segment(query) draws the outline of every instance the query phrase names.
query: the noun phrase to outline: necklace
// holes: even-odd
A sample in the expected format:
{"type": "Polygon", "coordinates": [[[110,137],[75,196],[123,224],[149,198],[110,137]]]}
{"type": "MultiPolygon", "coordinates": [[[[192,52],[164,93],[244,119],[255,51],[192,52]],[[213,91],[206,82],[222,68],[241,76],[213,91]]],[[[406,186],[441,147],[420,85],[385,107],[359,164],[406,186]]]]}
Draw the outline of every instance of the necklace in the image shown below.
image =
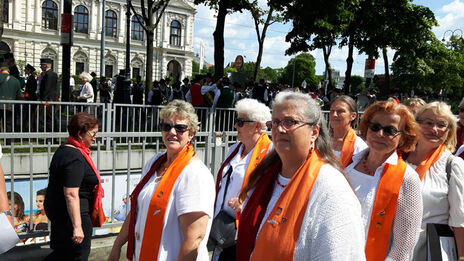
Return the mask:
{"type": "Polygon", "coordinates": [[[366,161],[367,162],[366,158],[363,158],[362,163],[363,170],[368,174],[372,176],[374,175],[374,172],[370,171],[367,167],[366,161]]]}
{"type": "Polygon", "coordinates": [[[281,188],[285,188],[288,184],[284,185],[280,183],[278,177],[276,180],[278,186],[283,187],[281,188]]]}

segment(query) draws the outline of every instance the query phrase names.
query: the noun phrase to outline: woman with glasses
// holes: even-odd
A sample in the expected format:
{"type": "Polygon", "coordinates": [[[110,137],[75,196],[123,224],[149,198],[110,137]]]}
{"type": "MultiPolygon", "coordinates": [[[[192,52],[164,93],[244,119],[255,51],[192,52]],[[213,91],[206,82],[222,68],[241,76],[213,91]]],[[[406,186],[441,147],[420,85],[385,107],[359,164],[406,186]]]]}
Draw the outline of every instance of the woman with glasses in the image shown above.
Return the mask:
{"type": "Polygon", "coordinates": [[[90,252],[92,229],[92,214],[102,209],[102,199],[104,194],[99,173],[92,160],[89,147],[94,143],[97,137],[99,122],[93,115],[82,112],[74,115],[68,123],[69,136],[66,141],[54,154],[50,166],[50,174],[44,202],[44,210],[51,224],[50,246],[54,251],[44,260],[87,260],[90,252]]]}
{"type": "MultiPolygon", "coordinates": [[[[271,119],[270,108],[254,99],[245,98],[236,103],[235,108],[237,115],[234,126],[237,130],[237,138],[238,142],[230,147],[228,154],[219,171],[217,176],[216,187],[217,192],[214,217],[222,220],[224,215],[229,215],[231,221],[235,221],[237,212],[241,211],[241,204],[238,203],[238,196],[250,174],[266,155],[273,146],[268,136],[265,132],[266,128],[266,122],[271,119]]],[[[213,225],[210,237],[209,245],[215,246],[213,260],[235,260],[235,244],[226,247],[223,251],[213,236],[216,232],[220,233],[226,231],[215,231],[221,228],[213,225]]],[[[228,242],[235,242],[235,234],[231,234],[228,242]]],[[[215,224],[219,221],[213,223],[215,224]]]]}
{"type": "Polygon", "coordinates": [[[461,146],[464,144],[464,98],[463,98],[460,103],[458,107],[459,113],[458,118],[456,135],[457,139],[457,143],[455,148],[456,152],[459,148],[461,146]]]}
{"type": "Polygon", "coordinates": [[[356,123],[357,115],[357,104],[351,97],[344,95],[335,98],[332,102],[330,107],[329,118],[331,129],[332,146],[334,154],[340,159],[341,167],[344,168],[351,162],[353,155],[363,150],[367,147],[366,143],[360,138],[356,134],[353,128],[356,123]]]}
{"type": "Polygon", "coordinates": [[[423,213],[421,231],[419,239],[414,251],[414,260],[426,260],[427,255],[426,232],[426,227],[428,223],[435,223],[446,224],[453,227],[458,248],[458,254],[464,260],[464,161],[460,158],[451,156],[455,147],[456,139],[455,132],[456,126],[455,117],[446,103],[440,102],[433,102],[425,105],[416,112],[416,120],[419,124],[419,137],[415,150],[408,154],[406,158],[408,164],[417,171],[422,184],[423,213]]]}
{"type": "Polygon", "coordinates": [[[367,260],[408,260],[412,257],[412,253],[418,236],[422,214],[422,203],[420,179],[414,169],[408,166],[402,158],[402,153],[413,151],[417,140],[417,124],[406,106],[387,101],[374,103],[364,113],[358,128],[362,137],[368,144],[368,148],[353,156],[353,161],[345,170],[352,186],[361,202],[362,212],[362,220],[364,224],[366,240],[365,251],[367,260]]]}
{"type": "Polygon", "coordinates": [[[272,119],[267,126],[272,128],[273,149],[251,174],[239,197],[245,204],[240,215],[237,244],[237,260],[365,260],[363,251],[364,241],[360,204],[340,168],[339,163],[331,149],[329,135],[319,107],[309,95],[287,91],[277,94],[273,106],[272,119]]]}
{"type": "Polygon", "coordinates": [[[209,260],[206,244],[211,224],[215,196],[213,175],[194,152],[191,142],[198,129],[198,118],[192,105],[184,101],[174,100],[160,110],[161,127],[163,143],[166,147],[166,152],[158,154],[149,160],[143,169],[140,183],[136,186],[131,195],[130,211],[125,220],[120,232],[115,241],[108,260],[119,260],[122,246],[127,242],[127,259],[132,260],[209,260]]]}

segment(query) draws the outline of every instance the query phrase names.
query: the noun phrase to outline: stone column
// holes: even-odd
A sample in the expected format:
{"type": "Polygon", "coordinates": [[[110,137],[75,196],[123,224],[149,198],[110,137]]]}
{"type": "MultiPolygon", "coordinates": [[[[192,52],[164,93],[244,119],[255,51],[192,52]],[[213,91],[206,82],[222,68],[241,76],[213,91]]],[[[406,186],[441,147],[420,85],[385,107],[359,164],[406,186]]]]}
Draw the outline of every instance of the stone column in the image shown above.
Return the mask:
{"type": "Polygon", "coordinates": [[[34,20],[33,25],[35,33],[36,32],[40,31],[41,27],[42,18],[41,13],[41,1],[39,0],[35,0],[35,9],[34,20]]]}

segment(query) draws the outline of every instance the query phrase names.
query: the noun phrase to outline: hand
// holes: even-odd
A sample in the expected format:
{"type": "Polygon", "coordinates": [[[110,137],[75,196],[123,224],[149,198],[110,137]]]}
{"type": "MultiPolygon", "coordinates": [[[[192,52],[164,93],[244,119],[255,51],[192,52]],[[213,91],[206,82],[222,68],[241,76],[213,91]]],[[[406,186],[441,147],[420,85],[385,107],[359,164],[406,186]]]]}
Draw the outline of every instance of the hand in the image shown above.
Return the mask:
{"type": "Polygon", "coordinates": [[[78,227],[73,229],[73,233],[72,240],[75,244],[81,244],[84,238],[84,234],[81,226],[78,227]]]}
{"type": "Polygon", "coordinates": [[[119,261],[120,257],[121,248],[119,248],[115,246],[113,246],[113,247],[108,258],[108,261],[119,261]]]}
{"type": "Polygon", "coordinates": [[[238,198],[236,197],[229,199],[228,204],[228,206],[232,208],[235,212],[241,212],[242,208],[242,204],[238,198]]]}

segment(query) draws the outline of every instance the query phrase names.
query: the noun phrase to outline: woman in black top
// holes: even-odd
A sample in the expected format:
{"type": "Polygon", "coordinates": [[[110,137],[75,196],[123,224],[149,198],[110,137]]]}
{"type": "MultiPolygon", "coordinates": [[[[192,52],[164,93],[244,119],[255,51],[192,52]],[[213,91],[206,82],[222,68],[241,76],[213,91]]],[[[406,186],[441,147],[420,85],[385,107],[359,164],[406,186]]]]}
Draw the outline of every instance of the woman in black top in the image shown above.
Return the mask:
{"type": "Polygon", "coordinates": [[[101,187],[99,175],[89,157],[90,151],[88,148],[94,143],[97,137],[98,125],[98,120],[91,115],[86,113],[78,113],[72,117],[68,125],[68,131],[70,136],[65,144],[58,148],[53,157],[50,167],[50,174],[48,187],[46,193],[44,205],[46,214],[51,222],[51,247],[54,251],[44,260],[87,260],[90,252],[92,229],[91,215],[94,205],[95,190],[101,187]],[[86,151],[87,155],[82,151],[86,151]]]}

